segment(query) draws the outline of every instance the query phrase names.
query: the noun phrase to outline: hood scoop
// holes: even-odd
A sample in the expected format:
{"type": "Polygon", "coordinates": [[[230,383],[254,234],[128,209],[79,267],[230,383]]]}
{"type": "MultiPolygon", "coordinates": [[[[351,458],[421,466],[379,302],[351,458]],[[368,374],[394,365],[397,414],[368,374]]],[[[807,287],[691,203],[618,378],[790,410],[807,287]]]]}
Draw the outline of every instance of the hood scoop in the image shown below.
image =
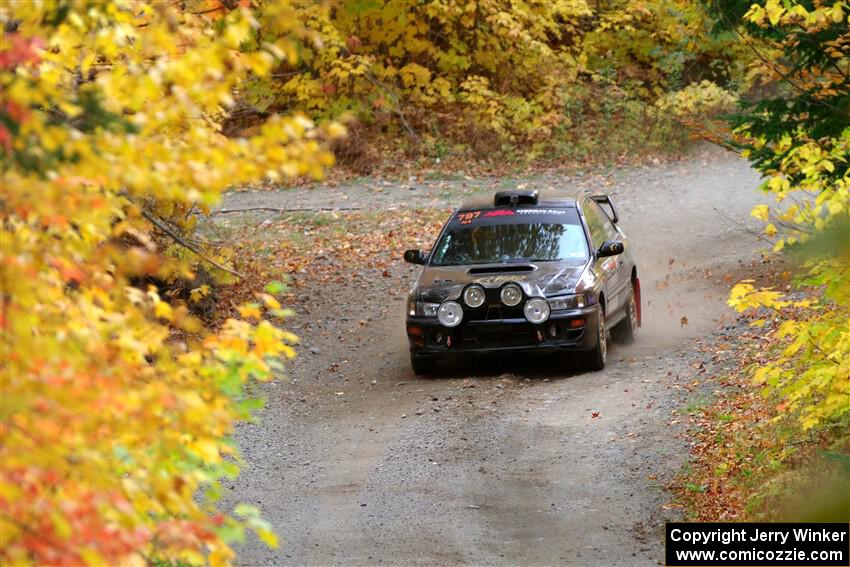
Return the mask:
{"type": "Polygon", "coordinates": [[[512,265],[508,266],[496,266],[490,267],[470,268],[467,273],[470,275],[493,274],[500,273],[526,273],[534,271],[536,267],[529,265],[512,265]]]}

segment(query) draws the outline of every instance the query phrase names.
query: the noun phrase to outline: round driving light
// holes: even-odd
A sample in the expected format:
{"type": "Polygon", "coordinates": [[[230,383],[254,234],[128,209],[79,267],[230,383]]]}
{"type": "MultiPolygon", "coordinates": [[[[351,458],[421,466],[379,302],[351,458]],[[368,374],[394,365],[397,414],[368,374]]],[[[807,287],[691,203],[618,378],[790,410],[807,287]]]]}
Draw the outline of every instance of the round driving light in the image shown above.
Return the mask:
{"type": "Polygon", "coordinates": [[[550,307],[547,301],[541,298],[532,298],[527,301],[524,308],[524,312],[526,317],[529,322],[537,324],[546,321],[550,314],[550,307]]]}
{"type": "Polygon", "coordinates": [[[522,299],[522,291],[518,285],[514,284],[507,284],[502,289],[500,295],[501,300],[507,307],[513,307],[519,304],[522,299]]]}
{"type": "Polygon", "coordinates": [[[437,317],[439,322],[446,327],[454,327],[460,324],[463,318],[463,313],[461,305],[454,301],[446,301],[440,305],[437,311],[437,317]]]}
{"type": "Polygon", "coordinates": [[[463,296],[464,303],[471,308],[477,308],[484,304],[485,298],[485,290],[480,286],[474,285],[469,287],[464,291],[463,296]]]}

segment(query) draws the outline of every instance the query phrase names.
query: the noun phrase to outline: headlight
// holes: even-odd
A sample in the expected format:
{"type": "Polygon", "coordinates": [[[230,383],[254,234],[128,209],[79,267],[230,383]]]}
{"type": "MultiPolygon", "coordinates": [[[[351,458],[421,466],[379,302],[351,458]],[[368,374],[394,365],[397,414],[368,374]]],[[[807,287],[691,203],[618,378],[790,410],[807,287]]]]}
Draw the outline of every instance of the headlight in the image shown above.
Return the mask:
{"type": "Polygon", "coordinates": [[[504,286],[501,291],[500,296],[502,303],[509,307],[513,307],[519,304],[522,299],[522,291],[518,285],[512,283],[504,286]]]}
{"type": "Polygon", "coordinates": [[[480,285],[474,285],[467,287],[463,294],[463,300],[465,304],[471,308],[477,308],[484,304],[485,298],[485,291],[480,285]]]}
{"type": "Polygon", "coordinates": [[[437,310],[437,317],[439,322],[446,327],[454,327],[460,324],[463,318],[463,311],[461,305],[454,301],[446,301],[439,306],[437,310]]]}
{"type": "Polygon", "coordinates": [[[585,307],[586,301],[584,294],[577,294],[575,295],[570,295],[551,298],[548,298],[548,302],[552,310],[563,310],[581,308],[585,307]]]}
{"type": "Polygon", "coordinates": [[[527,320],[532,323],[541,323],[547,320],[550,314],[550,307],[548,302],[542,298],[531,298],[525,303],[524,312],[527,320]]]}
{"type": "Polygon", "coordinates": [[[438,303],[433,303],[410,300],[408,302],[408,315],[412,317],[434,317],[437,315],[438,303]]]}

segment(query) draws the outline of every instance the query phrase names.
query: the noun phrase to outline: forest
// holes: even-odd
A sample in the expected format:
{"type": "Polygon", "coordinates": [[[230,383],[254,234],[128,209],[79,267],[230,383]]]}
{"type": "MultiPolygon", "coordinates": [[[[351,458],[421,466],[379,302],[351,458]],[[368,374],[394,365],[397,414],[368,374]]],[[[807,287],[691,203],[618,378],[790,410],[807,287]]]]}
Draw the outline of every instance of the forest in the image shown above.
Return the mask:
{"type": "MultiPolygon", "coordinates": [[[[261,400],[297,360],[325,355],[298,345],[310,344],[297,279],[307,272],[324,286],[340,285],[367,268],[391,284],[405,244],[433,239],[446,209],[406,210],[381,217],[373,204],[316,204],[308,198],[274,217],[275,240],[261,232],[220,234],[230,192],[292,191],[351,183],[460,184],[556,171],[618,170],[680,160],[693,149],[710,145],[746,161],[759,177],[760,199],[749,216],[765,264],[747,263],[724,281],[729,312],[747,327],[720,356],[736,360],[703,407],[691,412],[689,463],[665,481],[670,501],[683,518],[702,521],[757,520],[850,521],[850,404],[850,4],[842,0],[326,0],[16,1],[0,1],[0,153],[2,160],[0,291],[0,561],[8,565],[226,565],[240,562],[239,546],[252,537],[275,549],[288,532],[264,515],[262,502],[229,503],[227,489],[250,464],[235,436],[246,423],[264,423],[261,400]]],[[[351,319],[365,329],[376,323],[356,309],[351,319]]]]}

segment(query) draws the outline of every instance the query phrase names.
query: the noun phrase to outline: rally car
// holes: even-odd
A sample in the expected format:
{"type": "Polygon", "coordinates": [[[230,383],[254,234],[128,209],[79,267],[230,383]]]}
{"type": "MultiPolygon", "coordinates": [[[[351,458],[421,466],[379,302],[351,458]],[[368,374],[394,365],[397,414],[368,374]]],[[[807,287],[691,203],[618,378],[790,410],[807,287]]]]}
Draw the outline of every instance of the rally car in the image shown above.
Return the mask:
{"type": "Polygon", "coordinates": [[[611,198],[586,192],[544,192],[515,190],[469,200],[450,216],[431,251],[406,250],[404,260],[424,266],[408,297],[406,325],[412,368],[416,374],[432,373],[438,361],[454,354],[508,351],[556,351],[580,358],[588,370],[599,370],[605,367],[609,332],[625,342],[633,341],[641,322],[640,284],[637,267],[626,236],[617,224],[618,217],[611,198]]]}

